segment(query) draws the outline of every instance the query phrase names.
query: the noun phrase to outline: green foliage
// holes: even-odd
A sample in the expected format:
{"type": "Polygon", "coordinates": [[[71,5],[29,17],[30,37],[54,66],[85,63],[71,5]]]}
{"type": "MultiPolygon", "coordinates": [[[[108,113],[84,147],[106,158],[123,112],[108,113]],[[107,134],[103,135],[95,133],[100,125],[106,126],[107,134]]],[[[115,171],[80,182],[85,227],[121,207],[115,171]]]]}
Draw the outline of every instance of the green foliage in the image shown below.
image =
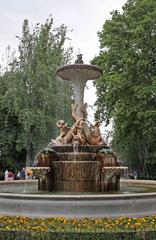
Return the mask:
{"type": "Polygon", "coordinates": [[[96,103],[98,107],[96,114],[96,117],[107,121],[112,117],[114,121],[114,146],[116,150],[126,160],[131,168],[136,168],[136,164],[141,176],[147,177],[151,177],[152,174],[150,170],[151,164],[156,164],[155,157],[155,149],[156,145],[155,141],[156,137],[156,50],[155,46],[156,38],[156,26],[155,22],[156,14],[156,0],[129,0],[123,8],[123,12],[122,14],[116,11],[112,12],[112,18],[106,21],[101,32],[99,32],[100,48],[100,55],[92,61],[104,69],[104,74],[103,78],[96,82],[97,94],[98,98],[96,103]]]}
{"type": "Polygon", "coordinates": [[[12,59],[9,69],[2,76],[0,81],[5,82],[5,84],[2,90],[0,109],[3,113],[2,115],[3,121],[1,132],[0,134],[5,136],[2,140],[2,148],[3,155],[7,156],[11,155],[13,159],[18,152],[23,155],[22,152],[26,151],[27,164],[30,164],[34,157],[35,153],[45,146],[49,142],[51,137],[55,137],[56,122],[60,116],[65,119],[70,118],[70,100],[72,91],[69,83],[56,79],[55,73],[57,68],[61,65],[68,64],[73,49],[64,47],[67,39],[67,27],[63,25],[57,28],[53,28],[53,20],[51,17],[43,24],[37,24],[31,31],[29,25],[28,20],[24,20],[22,34],[19,38],[19,46],[18,57],[12,59]],[[63,110],[62,116],[60,113],[62,108],[63,110]],[[10,151],[9,155],[4,151],[10,151]]]}

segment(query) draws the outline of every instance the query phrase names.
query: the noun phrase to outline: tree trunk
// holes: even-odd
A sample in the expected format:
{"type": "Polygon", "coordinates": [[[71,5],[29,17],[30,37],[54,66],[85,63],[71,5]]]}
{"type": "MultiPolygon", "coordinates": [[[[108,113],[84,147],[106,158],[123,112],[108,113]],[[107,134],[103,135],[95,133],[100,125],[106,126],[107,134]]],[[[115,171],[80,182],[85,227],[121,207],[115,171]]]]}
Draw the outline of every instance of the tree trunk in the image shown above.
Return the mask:
{"type": "Polygon", "coordinates": [[[141,175],[145,178],[149,178],[150,176],[147,164],[148,156],[148,150],[146,142],[146,139],[144,138],[143,137],[140,141],[140,138],[137,142],[138,148],[138,156],[140,164],[141,171],[141,175]]]}

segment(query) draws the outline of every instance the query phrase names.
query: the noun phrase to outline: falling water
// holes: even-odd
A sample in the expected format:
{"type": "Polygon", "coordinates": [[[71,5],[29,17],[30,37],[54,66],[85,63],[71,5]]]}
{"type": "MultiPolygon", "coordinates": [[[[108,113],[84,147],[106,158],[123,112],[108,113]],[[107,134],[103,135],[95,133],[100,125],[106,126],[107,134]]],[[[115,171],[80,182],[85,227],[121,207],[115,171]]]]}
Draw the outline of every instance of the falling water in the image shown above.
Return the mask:
{"type": "Polygon", "coordinates": [[[39,155],[44,151],[42,150],[40,151],[36,154],[36,155],[34,159],[33,165],[31,166],[36,167],[37,166],[38,160],[39,155]]]}
{"type": "Polygon", "coordinates": [[[128,179],[128,168],[126,166],[124,169],[123,177],[126,179],[128,179]]]}
{"type": "MultiPolygon", "coordinates": [[[[26,162],[25,167],[26,165],[25,170],[25,179],[24,188],[22,192],[22,193],[26,193],[27,191],[27,179],[28,181],[27,170],[26,172],[27,168],[31,167],[29,165],[29,163],[26,159],[26,162]]],[[[43,150],[41,150],[41,151],[37,153],[34,159],[34,161],[32,165],[35,166],[37,165],[37,159],[39,155],[43,150]]]]}
{"type": "Polygon", "coordinates": [[[25,178],[24,189],[22,192],[22,193],[26,193],[27,191],[27,170],[28,164],[26,160],[25,174],[25,178]]]}
{"type": "MultiPolygon", "coordinates": [[[[22,192],[22,193],[26,193],[27,191],[27,185],[26,181],[27,177],[26,177],[25,178],[24,188],[22,192]]],[[[25,177],[26,175],[26,174],[25,172],[25,177]]]]}
{"type": "Polygon", "coordinates": [[[73,151],[74,153],[78,153],[78,146],[79,146],[78,142],[75,141],[73,145],[73,151]]]}

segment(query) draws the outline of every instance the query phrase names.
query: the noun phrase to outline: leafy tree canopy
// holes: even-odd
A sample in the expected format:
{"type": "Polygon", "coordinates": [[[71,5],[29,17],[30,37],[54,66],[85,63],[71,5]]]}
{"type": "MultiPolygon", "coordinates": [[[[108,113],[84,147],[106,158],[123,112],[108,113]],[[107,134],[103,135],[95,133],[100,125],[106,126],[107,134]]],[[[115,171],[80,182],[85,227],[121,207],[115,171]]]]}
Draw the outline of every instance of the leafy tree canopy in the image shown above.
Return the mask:
{"type": "Polygon", "coordinates": [[[21,153],[25,152],[28,164],[34,157],[35,153],[45,146],[50,140],[52,136],[55,137],[56,131],[56,122],[59,118],[70,119],[70,105],[72,90],[68,82],[63,81],[56,79],[55,73],[57,68],[62,65],[67,64],[71,60],[72,48],[70,47],[65,47],[68,37],[67,38],[68,31],[66,26],[62,25],[55,29],[53,25],[53,20],[50,16],[44,24],[37,24],[31,31],[28,20],[24,20],[22,34],[19,38],[19,48],[16,56],[13,57],[10,62],[9,67],[1,76],[0,103],[1,118],[2,123],[1,140],[2,151],[3,155],[8,156],[3,147],[5,145],[6,149],[13,151],[10,155],[18,155],[13,153],[21,152],[21,153]],[[8,131],[8,135],[4,134],[8,131]]]}
{"type": "Polygon", "coordinates": [[[104,69],[104,76],[98,81],[95,84],[97,91],[97,107],[96,117],[107,121],[112,118],[114,122],[114,146],[124,159],[128,160],[131,167],[133,167],[133,161],[139,166],[144,176],[150,176],[150,171],[147,163],[155,161],[156,133],[156,50],[155,46],[156,38],[156,25],[155,21],[156,17],[156,0],[128,0],[126,4],[124,5],[122,14],[117,11],[112,12],[112,18],[106,21],[101,32],[98,32],[100,44],[100,54],[92,61],[104,69]]]}

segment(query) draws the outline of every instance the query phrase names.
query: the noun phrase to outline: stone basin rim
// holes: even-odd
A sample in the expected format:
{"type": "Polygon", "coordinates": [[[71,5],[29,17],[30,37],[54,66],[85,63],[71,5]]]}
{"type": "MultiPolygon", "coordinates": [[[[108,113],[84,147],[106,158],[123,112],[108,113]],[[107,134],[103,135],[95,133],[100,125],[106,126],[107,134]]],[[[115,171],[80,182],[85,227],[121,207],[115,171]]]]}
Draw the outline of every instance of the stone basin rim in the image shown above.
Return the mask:
{"type": "MultiPolygon", "coordinates": [[[[56,70],[56,75],[62,78],[61,75],[61,72],[68,70],[68,71],[73,70],[77,70],[79,69],[83,70],[87,70],[97,72],[97,76],[95,77],[89,78],[85,80],[94,80],[102,76],[103,74],[103,70],[95,65],[83,64],[70,64],[72,65],[67,65],[60,67],[56,70]]],[[[71,79],[67,78],[63,78],[65,80],[71,81],[71,79]]]]}
{"type": "Polygon", "coordinates": [[[134,193],[116,194],[85,194],[81,195],[77,194],[56,194],[58,193],[51,195],[48,194],[44,195],[38,194],[34,194],[16,193],[0,193],[0,198],[19,199],[34,199],[48,200],[68,200],[85,201],[83,200],[92,201],[96,201],[100,200],[104,201],[111,200],[115,200],[137,199],[156,198],[156,192],[151,192],[153,193],[134,193]]]}

